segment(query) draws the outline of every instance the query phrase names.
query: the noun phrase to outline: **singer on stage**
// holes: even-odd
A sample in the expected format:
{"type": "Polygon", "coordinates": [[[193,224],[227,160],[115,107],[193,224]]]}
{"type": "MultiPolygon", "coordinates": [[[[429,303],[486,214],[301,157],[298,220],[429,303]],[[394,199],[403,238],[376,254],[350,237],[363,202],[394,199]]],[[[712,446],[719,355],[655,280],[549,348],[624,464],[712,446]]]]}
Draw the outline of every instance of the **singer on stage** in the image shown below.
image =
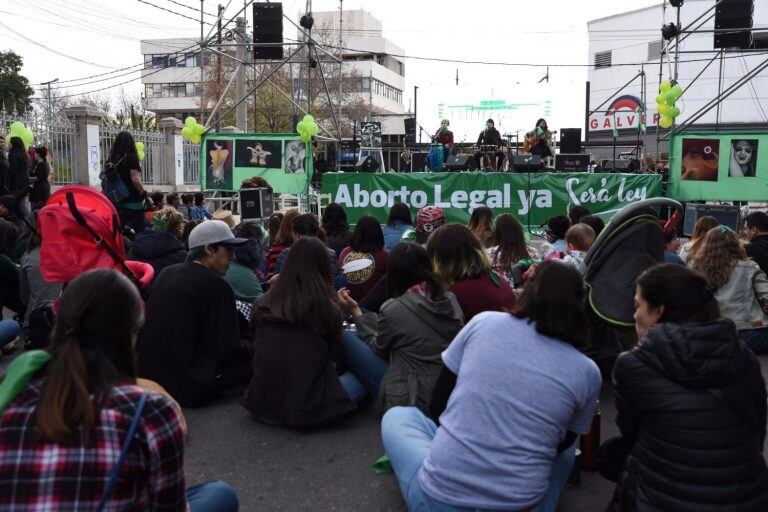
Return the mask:
{"type": "MultiPolygon", "coordinates": [[[[501,170],[504,162],[504,144],[500,132],[495,128],[493,119],[488,119],[484,130],[480,132],[477,142],[477,148],[475,154],[475,159],[479,170],[484,169],[483,164],[483,157],[487,153],[482,147],[495,146],[494,151],[496,159],[496,171],[501,170]]],[[[490,168],[490,161],[488,165],[490,168]]]]}
{"type": "Polygon", "coordinates": [[[534,155],[538,155],[542,157],[553,157],[552,151],[550,146],[552,141],[552,132],[548,130],[547,121],[541,117],[537,122],[534,130],[525,134],[523,152],[534,155]]]}
{"type": "Polygon", "coordinates": [[[454,143],[454,139],[453,132],[448,129],[450,123],[448,119],[443,119],[441,122],[440,127],[435,134],[433,138],[435,142],[443,145],[443,163],[447,162],[452,150],[454,143]]]}

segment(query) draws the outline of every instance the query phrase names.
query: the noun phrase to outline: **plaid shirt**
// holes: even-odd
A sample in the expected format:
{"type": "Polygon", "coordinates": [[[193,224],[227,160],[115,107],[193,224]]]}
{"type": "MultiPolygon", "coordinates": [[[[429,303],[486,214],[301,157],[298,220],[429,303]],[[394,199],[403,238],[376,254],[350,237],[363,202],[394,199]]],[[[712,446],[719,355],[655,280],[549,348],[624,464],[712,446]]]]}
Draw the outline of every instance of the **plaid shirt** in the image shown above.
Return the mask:
{"type": "MultiPolygon", "coordinates": [[[[69,445],[35,442],[35,409],[38,403],[44,378],[36,376],[0,417],[0,511],[94,511],[103,495],[106,484],[119,456],[143,389],[134,385],[117,385],[100,413],[100,422],[91,432],[92,444],[85,446],[80,429],[76,437],[81,441],[69,445]]],[[[130,447],[106,510],[113,511],[187,511],[183,468],[183,436],[178,407],[163,395],[151,392],[141,416],[136,435],[130,447]]]]}

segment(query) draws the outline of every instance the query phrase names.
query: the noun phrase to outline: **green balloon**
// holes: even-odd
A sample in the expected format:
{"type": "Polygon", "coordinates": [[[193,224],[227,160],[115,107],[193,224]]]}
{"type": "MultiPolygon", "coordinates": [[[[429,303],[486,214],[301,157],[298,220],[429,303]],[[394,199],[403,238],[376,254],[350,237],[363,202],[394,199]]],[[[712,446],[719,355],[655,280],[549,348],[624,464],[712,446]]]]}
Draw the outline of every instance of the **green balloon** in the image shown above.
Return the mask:
{"type": "Polygon", "coordinates": [[[683,93],[683,88],[679,85],[674,85],[669,91],[673,92],[676,99],[680,97],[683,93]]]}
{"type": "Polygon", "coordinates": [[[656,102],[659,104],[664,103],[665,99],[663,94],[658,94],[656,98],[656,102]]]}
{"type": "Polygon", "coordinates": [[[305,132],[301,134],[300,133],[300,138],[303,142],[307,143],[311,141],[312,137],[309,133],[305,132]]]}
{"type": "Polygon", "coordinates": [[[669,107],[669,116],[676,118],[680,113],[681,112],[679,108],[675,106],[671,106],[673,107],[669,107]]]}
{"type": "Polygon", "coordinates": [[[674,118],[668,115],[663,115],[659,120],[659,126],[662,128],[666,129],[671,127],[674,123],[674,118]]]}
{"type": "Polygon", "coordinates": [[[303,122],[308,123],[314,122],[314,119],[312,115],[307,114],[307,115],[304,116],[303,121],[303,122]]]}
{"type": "Polygon", "coordinates": [[[660,90],[663,94],[664,93],[671,89],[672,86],[670,81],[666,80],[665,80],[660,83],[660,90]]]}
{"type": "Polygon", "coordinates": [[[24,132],[25,127],[23,123],[19,121],[14,121],[10,126],[10,133],[15,135],[16,134],[20,134],[24,132]]]}
{"type": "Polygon", "coordinates": [[[670,90],[669,90],[664,93],[664,97],[665,103],[666,103],[670,106],[674,106],[676,98],[674,91],[670,90]]]}
{"type": "Polygon", "coordinates": [[[301,121],[297,124],[296,129],[299,134],[301,134],[305,133],[308,127],[308,123],[305,120],[301,121]]]}
{"type": "Polygon", "coordinates": [[[185,126],[181,131],[182,136],[188,139],[192,139],[191,138],[194,134],[193,128],[189,127],[190,126],[185,126]]]}
{"type": "Polygon", "coordinates": [[[145,150],[145,146],[143,142],[136,142],[135,144],[137,151],[143,151],[145,150]]]}
{"type": "Polygon", "coordinates": [[[312,136],[318,135],[319,131],[319,127],[316,122],[312,122],[307,129],[309,134],[312,136]]]}
{"type": "Polygon", "coordinates": [[[138,151],[138,157],[141,161],[142,160],[145,158],[145,152],[143,151],[138,151]]]}
{"type": "Polygon", "coordinates": [[[31,144],[34,139],[34,135],[31,129],[27,127],[26,127],[22,133],[21,136],[22,140],[27,146],[31,144]]]}
{"type": "Polygon", "coordinates": [[[193,128],[193,133],[196,135],[201,135],[205,132],[205,128],[204,125],[200,124],[195,124],[195,126],[193,128]]]}
{"type": "Polygon", "coordinates": [[[191,138],[190,139],[191,142],[195,144],[200,144],[201,142],[201,136],[198,134],[193,134],[191,138]]]}
{"type": "Polygon", "coordinates": [[[657,110],[660,116],[661,115],[666,115],[670,113],[670,106],[664,103],[660,103],[658,104],[657,105],[657,110]]]}
{"type": "Polygon", "coordinates": [[[192,127],[194,127],[195,124],[197,124],[196,119],[192,116],[187,116],[189,117],[185,118],[185,126],[192,127]]]}

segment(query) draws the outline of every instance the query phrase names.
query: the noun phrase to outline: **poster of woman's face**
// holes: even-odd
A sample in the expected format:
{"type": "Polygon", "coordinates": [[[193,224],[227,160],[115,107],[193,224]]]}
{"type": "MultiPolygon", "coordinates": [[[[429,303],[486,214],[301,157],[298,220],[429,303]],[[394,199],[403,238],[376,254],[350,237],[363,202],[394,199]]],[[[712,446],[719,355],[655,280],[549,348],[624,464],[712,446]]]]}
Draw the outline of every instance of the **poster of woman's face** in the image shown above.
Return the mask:
{"type": "Polygon", "coordinates": [[[305,173],[304,164],[306,146],[304,142],[298,141],[291,141],[286,143],[285,153],[286,157],[285,164],[285,173],[290,174],[301,173],[305,173]]]}
{"type": "Polygon", "coordinates": [[[715,139],[683,139],[682,144],[682,165],[681,180],[708,181],[718,181],[719,153],[719,140],[715,139]]]}
{"type": "Polygon", "coordinates": [[[758,144],[758,140],[754,139],[731,139],[731,154],[729,166],[729,177],[754,177],[756,174],[756,168],[758,144]]]}
{"type": "Polygon", "coordinates": [[[232,190],[233,186],[232,157],[232,140],[212,140],[208,139],[206,146],[206,185],[208,189],[213,189],[232,190]]]}

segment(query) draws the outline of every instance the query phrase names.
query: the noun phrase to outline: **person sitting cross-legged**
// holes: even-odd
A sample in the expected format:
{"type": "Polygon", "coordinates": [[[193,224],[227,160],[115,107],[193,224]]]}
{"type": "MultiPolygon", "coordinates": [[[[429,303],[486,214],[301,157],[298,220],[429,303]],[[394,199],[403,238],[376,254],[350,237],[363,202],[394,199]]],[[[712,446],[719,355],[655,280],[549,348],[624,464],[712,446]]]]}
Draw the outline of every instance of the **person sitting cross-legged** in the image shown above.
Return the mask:
{"type": "Polygon", "coordinates": [[[247,243],[247,239],[235,238],[225,222],[211,220],[202,222],[191,231],[189,239],[190,254],[187,262],[167,267],[153,283],[146,310],[146,322],[139,336],[138,349],[139,375],[158,382],[183,406],[195,406],[202,405],[220,396],[241,390],[251,377],[250,349],[240,338],[239,320],[232,289],[223,278],[229,268],[233,255],[233,248],[247,243]]]}

